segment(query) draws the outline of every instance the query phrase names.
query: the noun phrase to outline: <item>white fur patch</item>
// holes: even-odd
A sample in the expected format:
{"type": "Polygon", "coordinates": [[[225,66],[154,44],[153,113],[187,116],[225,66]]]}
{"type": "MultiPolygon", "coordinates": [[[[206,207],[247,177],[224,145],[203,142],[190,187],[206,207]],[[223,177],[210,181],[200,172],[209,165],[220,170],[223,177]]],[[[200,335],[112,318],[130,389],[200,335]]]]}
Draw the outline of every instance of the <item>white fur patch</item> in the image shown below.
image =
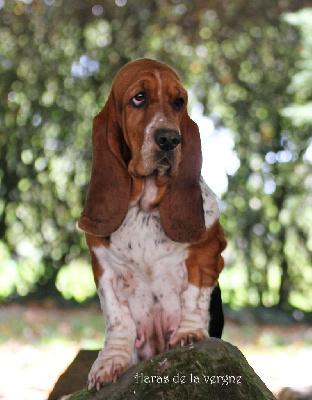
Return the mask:
{"type": "Polygon", "coordinates": [[[141,155],[145,169],[147,170],[149,169],[151,164],[153,164],[153,158],[154,152],[156,145],[154,139],[154,135],[155,129],[161,125],[161,123],[165,121],[165,119],[162,113],[156,113],[148,124],[145,129],[144,139],[143,144],[141,150],[141,155]]]}
{"type": "Polygon", "coordinates": [[[200,184],[202,194],[203,202],[204,215],[205,219],[205,224],[207,228],[211,227],[216,220],[220,218],[220,213],[218,203],[216,196],[211,189],[206,183],[202,177],[201,177],[199,182],[200,184]]]}

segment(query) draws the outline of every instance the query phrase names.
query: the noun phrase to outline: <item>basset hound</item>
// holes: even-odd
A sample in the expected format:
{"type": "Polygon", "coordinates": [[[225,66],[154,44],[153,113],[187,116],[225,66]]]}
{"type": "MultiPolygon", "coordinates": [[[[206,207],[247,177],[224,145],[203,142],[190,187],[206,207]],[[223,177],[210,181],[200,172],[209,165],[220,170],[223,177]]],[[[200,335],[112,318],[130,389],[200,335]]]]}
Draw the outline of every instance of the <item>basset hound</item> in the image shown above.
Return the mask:
{"type": "MultiPolygon", "coordinates": [[[[79,220],[79,226],[85,233],[91,256],[93,272],[106,322],[106,341],[89,373],[89,389],[95,386],[98,390],[105,383],[113,381],[133,364],[151,357],[177,345],[184,345],[208,337],[210,299],[214,288],[218,290],[217,281],[224,264],[221,254],[227,244],[219,220],[219,210],[215,195],[200,176],[202,161],[200,138],[197,125],[191,120],[187,112],[187,94],[176,72],[165,64],[149,59],[138,59],[127,64],[116,74],[107,102],[99,114],[94,118],[92,138],[93,156],[91,179],[84,209],[79,220]]],[[[217,318],[223,319],[222,311],[217,318]]]]}

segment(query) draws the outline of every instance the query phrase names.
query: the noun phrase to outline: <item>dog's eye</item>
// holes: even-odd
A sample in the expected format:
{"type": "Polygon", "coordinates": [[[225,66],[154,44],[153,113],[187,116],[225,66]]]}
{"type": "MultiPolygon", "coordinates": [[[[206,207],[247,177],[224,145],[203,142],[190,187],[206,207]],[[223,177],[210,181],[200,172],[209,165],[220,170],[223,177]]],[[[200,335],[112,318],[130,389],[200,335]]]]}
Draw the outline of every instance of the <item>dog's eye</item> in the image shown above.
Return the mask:
{"type": "Polygon", "coordinates": [[[147,101],[147,97],[145,92],[139,92],[132,98],[130,102],[133,107],[139,108],[143,106],[146,102],[147,101]]]}
{"type": "Polygon", "coordinates": [[[173,104],[174,109],[179,112],[180,111],[181,111],[184,105],[184,99],[180,97],[176,98],[173,104]]]}

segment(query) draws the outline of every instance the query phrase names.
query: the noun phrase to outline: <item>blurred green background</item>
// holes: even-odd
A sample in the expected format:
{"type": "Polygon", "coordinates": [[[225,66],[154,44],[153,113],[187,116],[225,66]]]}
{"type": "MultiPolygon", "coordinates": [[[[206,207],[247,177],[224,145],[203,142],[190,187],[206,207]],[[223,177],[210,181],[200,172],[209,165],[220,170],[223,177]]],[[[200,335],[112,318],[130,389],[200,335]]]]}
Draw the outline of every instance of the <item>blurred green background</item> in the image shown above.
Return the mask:
{"type": "Polygon", "coordinates": [[[197,0],[150,0],[90,0],[0,0],[0,195],[0,299],[8,301],[27,296],[34,299],[59,298],[71,299],[80,302],[93,298],[96,294],[84,234],[77,227],[77,221],[82,210],[90,176],[91,162],[91,122],[106,101],[112,81],[119,68],[129,61],[141,57],[151,57],[167,63],[177,70],[190,94],[190,114],[195,109],[200,122],[204,155],[218,138],[227,138],[227,142],[219,142],[218,158],[232,159],[223,172],[226,176],[225,184],[217,186],[221,175],[209,165],[202,170],[207,182],[221,197],[222,221],[229,244],[225,253],[226,267],[220,278],[224,300],[232,308],[265,306],[293,312],[298,318],[312,309],[312,270],[311,266],[312,234],[312,14],[311,1],[291,0],[197,0]]]}

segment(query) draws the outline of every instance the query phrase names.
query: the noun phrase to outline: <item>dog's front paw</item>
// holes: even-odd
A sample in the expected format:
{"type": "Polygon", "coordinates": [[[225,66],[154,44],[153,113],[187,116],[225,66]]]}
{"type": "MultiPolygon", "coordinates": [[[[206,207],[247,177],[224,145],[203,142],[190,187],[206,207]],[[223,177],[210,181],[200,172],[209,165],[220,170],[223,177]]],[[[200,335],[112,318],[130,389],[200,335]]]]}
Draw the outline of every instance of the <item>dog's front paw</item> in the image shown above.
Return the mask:
{"type": "Polygon", "coordinates": [[[125,372],[130,366],[130,360],[123,356],[119,355],[111,355],[108,351],[106,355],[102,350],[94,363],[90,371],[88,378],[88,390],[94,387],[99,391],[101,387],[108,383],[112,382],[116,382],[117,378],[125,372]]]}
{"type": "Polygon", "coordinates": [[[192,343],[197,342],[206,338],[209,337],[208,333],[206,330],[202,329],[198,329],[190,331],[188,330],[179,329],[177,333],[168,343],[168,349],[172,349],[178,346],[184,346],[192,343]]]}

